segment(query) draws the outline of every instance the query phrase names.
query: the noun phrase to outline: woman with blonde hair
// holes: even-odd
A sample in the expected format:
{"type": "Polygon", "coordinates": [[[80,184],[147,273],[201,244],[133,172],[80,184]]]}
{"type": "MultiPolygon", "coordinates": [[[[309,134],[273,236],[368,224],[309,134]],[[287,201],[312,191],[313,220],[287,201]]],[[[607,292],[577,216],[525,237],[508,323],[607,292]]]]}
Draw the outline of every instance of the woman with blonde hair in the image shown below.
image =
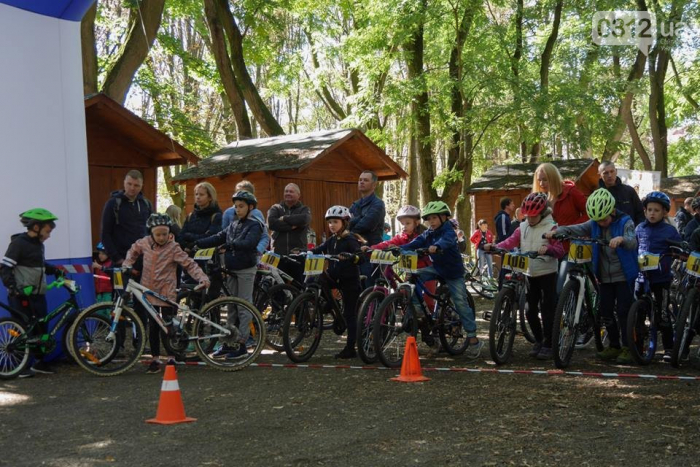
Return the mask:
{"type": "Polygon", "coordinates": [[[182,227],[180,234],[176,237],[178,242],[185,251],[191,252],[197,240],[211,236],[222,230],[222,212],[218,205],[216,189],[209,182],[201,182],[195,186],[194,193],[194,209],[187,217],[182,227]]]}
{"type": "Polygon", "coordinates": [[[552,163],[541,163],[534,172],[532,191],[546,193],[548,198],[548,204],[552,207],[554,221],[560,226],[564,226],[582,223],[588,220],[586,209],[586,198],[582,192],[576,187],[573,181],[563,181],[562,177],[558,169],[552,163]]]}
{"type": "Polygon", "coordinates": [[[179,234],[182,227],[182,210],[179,206],[172,204],[165,209],[165,214],[169,216],[173,223],[171,227],[171,231],[176,238],[179,234]]]}

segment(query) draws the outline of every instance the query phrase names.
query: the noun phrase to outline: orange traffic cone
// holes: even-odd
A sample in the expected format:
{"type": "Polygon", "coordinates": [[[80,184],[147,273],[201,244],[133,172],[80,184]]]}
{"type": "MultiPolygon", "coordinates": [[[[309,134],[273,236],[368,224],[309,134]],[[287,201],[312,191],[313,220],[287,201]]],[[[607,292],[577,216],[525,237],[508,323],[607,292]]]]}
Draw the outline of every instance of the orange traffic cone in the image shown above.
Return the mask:
{"type": "Polygon", "coordinates": [[[407,338],[402,364],[400,376],[390,379],[394,381],[405,382],[421,382],[428,381],[431,379],[423,376],[418,356],[417,345],[414,337],[411,336],[407,338]]]}
{"type": "Polygon", "coordinates": [[[168,365],[167,364],[161,389],[161,393],[156,418],[146,420],[147,423],[160,424],[167,425],[197,421],[195,418],[186,417],[174,365],[168,365]]]}

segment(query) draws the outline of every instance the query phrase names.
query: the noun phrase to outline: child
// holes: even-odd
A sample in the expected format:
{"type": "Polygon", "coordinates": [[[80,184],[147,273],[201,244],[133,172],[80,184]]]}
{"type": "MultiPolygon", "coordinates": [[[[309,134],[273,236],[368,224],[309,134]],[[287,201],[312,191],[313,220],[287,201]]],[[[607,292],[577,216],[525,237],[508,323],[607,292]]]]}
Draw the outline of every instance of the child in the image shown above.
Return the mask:
{"type": "MultiPolygon", "coordinates": [[[[453,303],[460,317],[469,342],[466,353],[469,358],[478,358],[483,344],[476,336],[476,330],[475,311],[470,306],[467,299],[467,293],[464,278],[465,272],[462,258],[457,246],[457,237],[452,224],[448,222],[451,212],[447,204],[441,201],[434,201],[428,203],[423,209],[422,218],[428,222],[430,228],[401,249],[410,251],[422,248],[428,248],[433,265],[420,270],[417,274],[423,281],[439,279],[448,286],[453,303]],[[434,254],[441,249],[441,254],[434,254]]],[[[417,310],[419,306],[418,297],[415,293],[412,299],[417,310]]]]}
{"type": "Polygon", "coordinates": [[[610,347],[597,354],[598,358],[605,360],[614,360],[620,364],[631,364],[632,360],[628,347],[626,329],[628,312],[633,300],[633,287],[639,271],[637,259],[637,241],[634,229],[634,222],[629,216],[615,209],[615,200],[612,194],[604,188],[599,188],[592,193],[586,203],[586,210],[590,220],[580,224],[561,227],[547,234],[547,239],[558,233],[582,237],[601,238],[609,241],[608,248],[593,244],[593,270],[600,282],[599,311],[605,323],[610,341],[610,347]],[[613,310],[617,312],[617,324],[613,310]]]}
{"type": "Polygon", "coordinates": [[[332,206],[326,211],[325,216],[331,234],[330,238],[311,251],[316,254],[321,253],[341,256],[342,260],[337,262],[331,261],[326,272],[320,280],[326,280],[327,276],[331,283],[326,285],[332,287],[337,284],[343,298],[343,312],[348,332],[346,345],[334,358],[339,359],[349,359],[357,357],[355,347],[357,335],[357,301],[360,291],[360,273],[358,265],[362,258],[357,254],[360,250],[360,244],[356,236],[348,231],[351,216],[349,209],[343,206],[332,206]]]}
{"type": "Polygon", "coordinates": [[[473,243],[477,252],[478,263],[480,272],[483,268],[487,264],[488,273],[489,277],[493,277],[493,261],[491,255],[486,253],[483,248],[486,243],[491,244],[493,241],[493,234],[488,229],[488,222],[484,219],[480,219],[478,222],[478,228],[472,235],[470,239],[471,243],[473,243]]]}
{"type": "MultiPolygon", "coordinates": [[[[140,283],[151,290],[171,300],[176,301],[176,280],[178,264],[202,285],[209,287],[209,279],[191,257],[187,255],[175,241],[171,231],[173,222],[168,215],[155,213],[148,218],[146,225],[149,235],[135,242],[128,251],[122,266],[126,268],[131,267],[139,257],[143,255],[143,269],[141,274],[140,283]]],[[[160,373],[160,336],[161,328],[151,316],[149,326],[149,338],[152,358],[146,373],[160,373]]],[[[175,314],[173,308],[166,303],[156,299],[145,298],[158,310],[166,321],[175,314]]]]}
{"type": "MultiPolygon", "coordinates": [[[[457,243],[460,253],[467,253],[467,247],[466,238],[463,230],[461,230],[459,222],[454,217],[449,220],[452,225],[455,231],[457,238],[457,243]]],[[[489,258],[490,260],[490,255],[489,258]]]]}
{"type": "MultiPolygon", "coordinates": [[[[645,252],[662,255],[669,253],[670,248],[666,240],[681,241],[681,236],[668,218],[670,207],[670,199],[664,192],[652,191],[641,201],[644,207],[646,220],[635,228],[639,252],[645,252]]],[[[649,283],[654,299],[658,311],[662,309],[664,290],[668,293],[672,279],[671,269],[672,256],[665,256],[660,263],[660,269],[648,272],[649,283]]],[[[664,315],[656,316],[661,331],[664,350],[663,361],[670,362],[674,341],[672,325],[667,316],[663,319],[664,315]]]]}
{"type": "Polygon", "coordinates": [[[382,235],[382,241],[387,241],[391,239],[392,238],[390,234],[391,232],[391,228],[390,224],[385,222],[384,225],[384,231],[382,235]]]}
{"type": "MultiPolygon", "coordinates": [[[[262,236],[264,225],[257,217],[250,214],[257,207],[257,199],[252,193],[245,191],[238,191],[232,198],[234,206],[236,217],[225,229],[212,236],[198,240],[195,245],[200,248],[208,248],[220,246],[226,244],[225,261],[226,269],[236,274],[228,274],[227,281],[229,292],[234,296],[253,303],[253,290],[258,260],[256,248],[262,236]]],[[[250,312],[243,308],[229,307],[227,321],[231,325],[238,319],[239,341],[237,350],[225,344],[213,353],[213,357],[225,357],[227,361],[246,358],[248,354],[246,346],[246,342],[250,334],[250,325],[252,318],[250,312]]]]}
{"type": "Polygon", "coordinates": [[[112,301],[113,288],[110,275],[104,272],[104,269],[112,268],[112,262],[107,253],[102,242],[101,242],[96,245],[97,256],[93,261],[93,271],[96,277],[94,278],[97,303],[104,302],[108,302],[112,301]]]}
{"type": "MultiPolygon", "coordinates": [[[[557,303],[556,288],[558,265],[558,259],[562,257],[565,251],[560,241],[542,239],[543,234],[552,231],[556,225],[552,216],[552,210],[547,205],[547,195],[543,193],[531,193],[523,200],[521,208],[522,214],[527,218],[516,229],[511,236],[496,245],[499,248],[511,250],[517,247],[524,252],[537,251],[542,257],[529,260],[529,290],[527,294],[528,310],[526,317],[536,340],[530,355],[540,360],[548,360],[552,358],[552,330],[555,308],[557,303]],[[542,316],[542,323],[539,317],[540,312],[542,316]],[[542,310],[539,306],[542,299],[542,310]]],[[[490,244],[486,244],[484,250],[490,250],[490,244]]]]}
{"type": "MultiPolygon", "coordinates": [[[[50,238],[51,233],[54,228],[57,217],[45,209],[37,208],[26,211],[20,214],[21,222],[27,229],[26,233],[13,235],[9,246],[0,263],[0,276],[8,292],[8,301],[10,306],[25,313],[33,319],[43,318],[47,314],[46,287],[46,275],[55,275],[61,270],[45,262],[44,253],[44,242],[50,238]],[[24,293],[25,287],[33,287],[30,296],[24,293]]],[[[20,378],[32,377],[36,373],[53,374],[54,370],[43,360],[39,360],[20,374],[20,378]]],[[[44,326],[37,326],[35,338],[47,332],[44,326]]]]}

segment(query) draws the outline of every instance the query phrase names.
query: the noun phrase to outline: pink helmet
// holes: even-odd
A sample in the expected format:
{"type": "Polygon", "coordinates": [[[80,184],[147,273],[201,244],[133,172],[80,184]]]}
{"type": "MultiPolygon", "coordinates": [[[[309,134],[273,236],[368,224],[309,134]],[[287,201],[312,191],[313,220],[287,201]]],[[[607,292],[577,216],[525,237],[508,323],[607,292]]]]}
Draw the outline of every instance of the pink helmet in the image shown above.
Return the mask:
{"type": "Polygon", "coordinates": [[[523,201],[521,207],[521,213],[525,216],[535,216],[540,214],[544,211],[547,206],[547,195],[538,191],[537,193],[530,193],[523,201]]]}
{"type": "Polygon", "coordinates": [[[401,207],[396,215],[396,219],[399,220],[403,217],[412,217],[420,219],[421,215],[420,209],[414,206],[410,205],[406,205],[401,207]]]}

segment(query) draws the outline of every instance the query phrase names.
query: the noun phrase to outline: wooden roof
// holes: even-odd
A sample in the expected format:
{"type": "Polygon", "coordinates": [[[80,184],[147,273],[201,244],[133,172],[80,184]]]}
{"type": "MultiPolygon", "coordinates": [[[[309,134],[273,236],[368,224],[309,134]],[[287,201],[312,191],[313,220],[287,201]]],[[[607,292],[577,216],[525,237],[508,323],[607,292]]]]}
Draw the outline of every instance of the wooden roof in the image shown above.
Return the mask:
{"type": "Polygon", "coordinates": [[[691,175],[687,176],[663,178],[661,178],[661,190],[671,198],[679,198],[696,197],[700,188],[700,175],[691,175]]]}
{"type": "MultiPolygon", "coordinates": [[[[494,166],[472,183],[467,192],[474,193],[483,191],[502,190],[531,189],[534,172],[541,162],[535,163],[525,163],[494,166]]],[[[592,165],[597,165],[597,159],[571,159],[569,160],[553,160],[549,161],[559,169],[563,179],[576,180],[592,165]]]]}
{"type": "Polygon", "coordinates": [[[381,181],[407,177],[407,173],[358,129],[336,129],[266,138],[243,140],[231,143],[200,162],[196,167],[190,167],[172,179],[181,182],[193,179],[204,179],[238,173],[269,172],[284,170],[306,171],[323,158],[336,150],[343,153],[347,162],[360,170],[374,170],[381,181]]]}
{"type": "Polygon", "coordinates": [[[85,98],[86,125],[87,132],[97,135],[102,139],[110,139],[117,141],[119,145],[145,157],[149,160],[151,167],[186,164],[187,163],[197,164],[200,160],[196,155],[115,101],[103,94],[94,94],[85,98]]]}

